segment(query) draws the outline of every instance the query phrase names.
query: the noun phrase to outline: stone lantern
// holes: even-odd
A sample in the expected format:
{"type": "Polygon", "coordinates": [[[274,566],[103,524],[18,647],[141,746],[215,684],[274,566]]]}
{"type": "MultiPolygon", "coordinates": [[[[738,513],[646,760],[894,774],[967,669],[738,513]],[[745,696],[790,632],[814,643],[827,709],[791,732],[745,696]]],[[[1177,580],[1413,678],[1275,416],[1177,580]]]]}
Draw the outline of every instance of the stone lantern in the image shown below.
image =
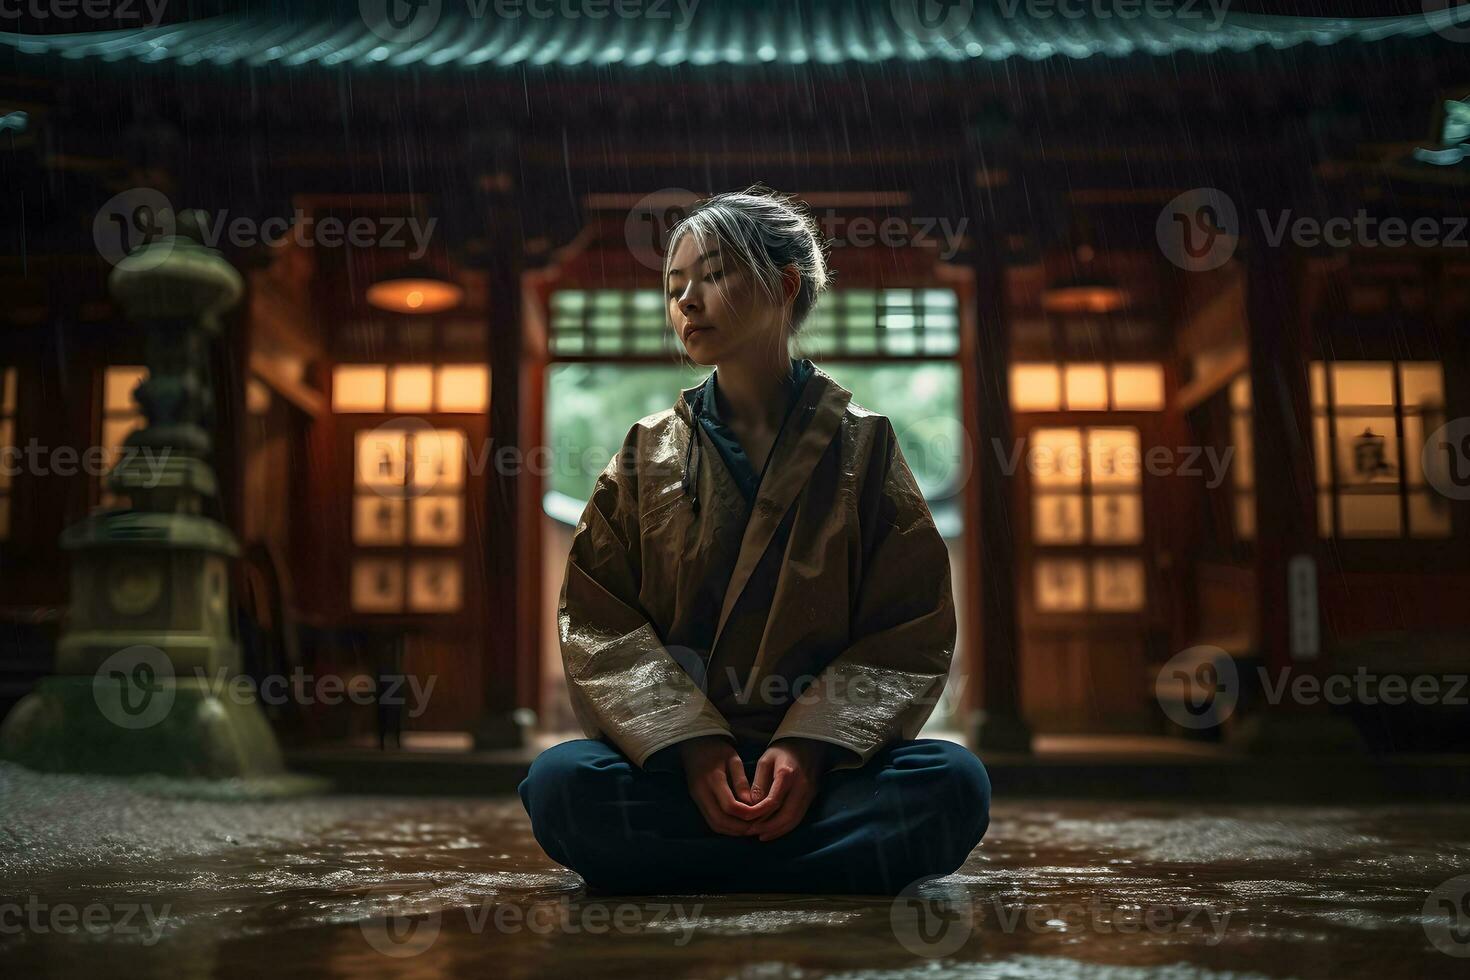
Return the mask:
{"type": "Polygon", "coordinates": [[[108,488],[129,502],[125,508],[100,510],[63,532],[60,543],[72,558],[71,601],[57,652],[57,674],[46,678],[13,710],[0,734],[0,754],[32,768],[53,771],[156,774],[213,778],[270,776],[282,771],[281,751],[243,673],[234,634],[227,562],[239,551],[233,536],[207,512],[219,489],[209,462],[210,439],[204,423],[213,405],[206,364],[210,342],[220,331],[218,316],[235,305],[243,292],[240,274],[215,250],[203,246],[198,213],[183,212],[174,233],[142,244],[116,265],[108,289],[130,319],[145,331],[148,378],[134,392],[149,424],[128,436],[120,460],[108,476],[108,488]]]}

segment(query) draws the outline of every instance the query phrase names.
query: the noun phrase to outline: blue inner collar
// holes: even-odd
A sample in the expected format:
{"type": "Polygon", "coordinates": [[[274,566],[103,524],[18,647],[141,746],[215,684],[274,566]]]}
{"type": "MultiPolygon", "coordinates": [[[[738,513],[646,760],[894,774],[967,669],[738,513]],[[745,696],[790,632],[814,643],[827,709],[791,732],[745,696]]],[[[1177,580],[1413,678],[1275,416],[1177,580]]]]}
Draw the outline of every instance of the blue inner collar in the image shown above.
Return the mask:
{"type": "MultiPolygon", "coordinates": [[[[701,387],[694,401],[695,414],[713,443],[748,503],[753,503],[760,485],[762,473],[758,473],[734,433],[720,417],[715,396],[716,374],[714,370],[701,387]]],[[[792,358],[787,407],[787,416],[800,396],[815,369],[813,362],[806,358],[792,358]]]]}

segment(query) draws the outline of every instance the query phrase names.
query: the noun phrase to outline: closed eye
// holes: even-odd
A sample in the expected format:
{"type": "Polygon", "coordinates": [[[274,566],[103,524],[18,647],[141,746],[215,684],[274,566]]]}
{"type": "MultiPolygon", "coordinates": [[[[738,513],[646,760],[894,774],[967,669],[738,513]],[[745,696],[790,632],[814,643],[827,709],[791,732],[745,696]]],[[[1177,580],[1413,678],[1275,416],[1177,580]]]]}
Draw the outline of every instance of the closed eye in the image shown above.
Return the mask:
{"type": "MultiPolygon", "coordinates": [[[[723,277],[723,270],[716,270],[704,275],[703,280],[707,282],[714,282],[723,277]]],[[[670,290],[667,295],[670,300],[675,299],[678,294],[678,290],[670,290]]]]}

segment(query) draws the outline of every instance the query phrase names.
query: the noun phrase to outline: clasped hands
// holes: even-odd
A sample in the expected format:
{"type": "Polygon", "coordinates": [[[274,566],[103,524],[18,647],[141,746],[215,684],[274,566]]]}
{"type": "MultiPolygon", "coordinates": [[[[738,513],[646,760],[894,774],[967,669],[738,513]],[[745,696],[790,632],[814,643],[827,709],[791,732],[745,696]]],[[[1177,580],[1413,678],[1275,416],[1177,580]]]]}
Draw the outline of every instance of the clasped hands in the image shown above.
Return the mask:
{"type": "Polygon", "coordinates": [[[759,758],[752,781],[747,779],[744,764],[731,740],[721,736],[701,736],[678,744],[689,792],[711,830],[729,836],[754,836],[763,842],[779,838],[799,825],[817,792],[820,777],[830,765],[833,747],[822,741],[800,738],[780,739],[770,744],[759,758]]]}

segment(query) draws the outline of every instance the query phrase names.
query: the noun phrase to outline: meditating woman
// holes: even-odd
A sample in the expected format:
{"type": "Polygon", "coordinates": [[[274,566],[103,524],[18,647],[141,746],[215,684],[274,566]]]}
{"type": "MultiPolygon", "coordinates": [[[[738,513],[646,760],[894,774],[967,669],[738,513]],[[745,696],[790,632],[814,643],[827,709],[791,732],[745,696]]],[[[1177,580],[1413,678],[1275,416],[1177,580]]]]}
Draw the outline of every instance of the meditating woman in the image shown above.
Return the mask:
{"type": "Polygon", "coordinates": [[[894,894],[922,878],[954,872],[988,827],[990,785],[980,760],[956,742],[915,738],[944,688],[957,633],[948,553],[887,418],[858,406],[834,378],[790,350],[829,279],[824,244],[806,207],[758,186],[702,200],[671,233],[663,277],[668,321],[692,361],[715,369],[667,409],[634,422],[618,454],[600,476],[574,533],[557,611],[568,690],[586,737],[541,753],[519,790],[540,846],[596,889],[615,892],[742,891],[894,894]]]}

